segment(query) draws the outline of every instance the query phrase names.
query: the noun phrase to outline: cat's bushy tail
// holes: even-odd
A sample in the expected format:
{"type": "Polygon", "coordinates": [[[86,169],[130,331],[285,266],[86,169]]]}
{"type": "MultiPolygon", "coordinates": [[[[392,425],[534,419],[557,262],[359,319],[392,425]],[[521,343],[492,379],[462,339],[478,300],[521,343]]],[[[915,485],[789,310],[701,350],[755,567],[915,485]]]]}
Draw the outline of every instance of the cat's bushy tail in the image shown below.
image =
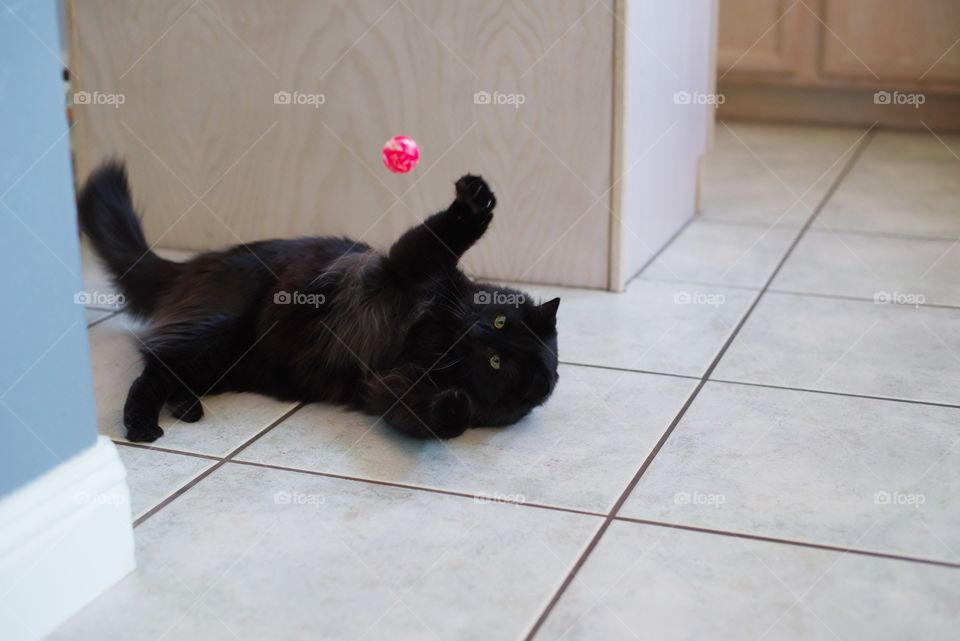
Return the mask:
{"type": "Polygon", "coordinates": [[[78,210],[81,229],[87,236],[125,298],[127,310],[137,315],[148,316],[153,313],[158,299],[180,273],[182,265],[162,258],[153,252],[146,242],[139,219],[133,206],[124,165],[117,161],[109,161],[97,168],[88,178],[78,197],[78,210]]]}

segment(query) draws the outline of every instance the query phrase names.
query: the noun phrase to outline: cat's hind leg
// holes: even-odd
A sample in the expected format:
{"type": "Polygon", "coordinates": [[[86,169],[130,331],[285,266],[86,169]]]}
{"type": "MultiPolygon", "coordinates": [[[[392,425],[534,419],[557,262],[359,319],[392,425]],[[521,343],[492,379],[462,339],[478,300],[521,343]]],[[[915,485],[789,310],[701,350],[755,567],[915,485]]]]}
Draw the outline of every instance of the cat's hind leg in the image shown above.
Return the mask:
{"type": "Polygon", "coordinates": [[[176,384],[171,375],[163,366],[149,357],[142,373],[133,383],[129,389],[123,412],[123,422],[127,432],[126,437],[130,442],[153,442],[165,433],[158,423],[160,411],[174,389],[176,384]]]}
{"type": "Polygon", "coordinates": [[[198,396],[211,392],[214,386],[236,362],[234,353],[240,348],[230,342],[234,339],[235,319],[226,315],[212,315],[170,322],[154,327],[151,335],[143,341],[144,371],[131,387],[124,411],[124,422],[127,428],[129,440],[151,442],[164,434],[158,423],[159,414],[165,403],[169,404],[175,418],[188,423],[199,421],[203,416],[203,409],[198,396]]]}

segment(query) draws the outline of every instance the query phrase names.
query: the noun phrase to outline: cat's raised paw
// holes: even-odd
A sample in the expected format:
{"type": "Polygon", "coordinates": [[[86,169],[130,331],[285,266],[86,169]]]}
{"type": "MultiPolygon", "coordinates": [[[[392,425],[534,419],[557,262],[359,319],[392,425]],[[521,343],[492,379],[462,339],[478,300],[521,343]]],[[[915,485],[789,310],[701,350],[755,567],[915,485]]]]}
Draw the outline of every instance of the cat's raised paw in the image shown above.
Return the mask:
{"type": "Polygon", "coordinates": [[[468,174],[460,178],[456,183],[456,190],[457,200],[465,204],[472,214],[487,218],[492,216],[492,212],[497,202],[494,194],[484,179],[481,177],[468,174]]]}

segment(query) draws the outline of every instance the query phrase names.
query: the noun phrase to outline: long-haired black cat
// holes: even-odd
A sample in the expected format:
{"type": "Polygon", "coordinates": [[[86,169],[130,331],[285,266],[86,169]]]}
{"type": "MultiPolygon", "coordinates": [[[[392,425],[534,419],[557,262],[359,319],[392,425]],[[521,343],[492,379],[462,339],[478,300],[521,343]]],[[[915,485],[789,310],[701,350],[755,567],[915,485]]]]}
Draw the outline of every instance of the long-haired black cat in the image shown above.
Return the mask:
{"type": "Polygon", "coordinates": [[[558,378],[556,320],[559,298],[534,306],[521,291],[481,289],[456,266],[461,256],[484,234],[493,217],[496,197],[482,178],[468,175],[457,181],[453,204],[404,233],[385,255],[360,242],[328,237],[262,241],[200,255],[183,264],[163,259],[149,249],[132,204],[124,166],[108,162],[92,174],[78,197],[81,226],[125,297],[129,312],[150,319],[141,348],[145,369],[130,387],[122,416],[129,441],[152,442],[164,434],[157,421],[165,403],[181,421],[194,422],[202,418],[201,396],[227,391],[258,392],[286,400],[334,402],[383,416],[388,423],[412,436],[451,438],[474,426],[501,426],[515,422],[550,397],[558,378]]]}

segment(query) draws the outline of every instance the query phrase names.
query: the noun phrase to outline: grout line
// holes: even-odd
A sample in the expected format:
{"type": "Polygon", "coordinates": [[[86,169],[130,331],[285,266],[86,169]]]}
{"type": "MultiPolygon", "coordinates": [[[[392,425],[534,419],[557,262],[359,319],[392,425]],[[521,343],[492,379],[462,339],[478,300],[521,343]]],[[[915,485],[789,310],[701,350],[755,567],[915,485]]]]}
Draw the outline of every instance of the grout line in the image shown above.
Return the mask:
{"type": "MultiPolygon", "coordinates": [[[[926,241],[942,243],[956,242],[958,237],[945,235],[926,235],[897,232],[889,232],[837,227],[832,227],[828,229],[820,228],[815,225],[808,231],[819,234],[829,234],[834,231],[837,235],[847,235],[867,237],[878,237],[892,239],[926,241]]],[[[704,223],[729,226],[782,229],[793,229],[798,230],[803,226],[790,223],[768,224],[760,222],[744,221],[715,217],[707,215],[702,215],[697,219],[704,223]]]]}
{"type": "Polygon", "coordinates": [[[490,503],[507,504],[519,507],[528,507],[602,518],[606,517],[604,513],[533,502],[509,500],[505,499],[491,500],[486,494],[456,491],[382,480],[352,476],[334,473],[245,460],[224,460],[223,463],[235,464],[310,475],[374,485],[398,488],[456,497],[483,500],[490,503]]]}
{"type": "Polygon", "coordinates": [[[772,223],[762,222],[755,222],[747,220],[726,219],[721,217],[717,217],[707,214],[699,214],[697,220],[705,224],[742,227],[749,227],[761,230],[770,230],[775,229],[799,231],[803,225],[801,224],[786,222],[776,222],[772,223]]]}
{"type": "MultiPolygon", "coordinates": [[[[607,517],[604,513],[539,503],[504,500],[491,501],[485,494],[455,491],[313,470],[259,462],[229,459],[121,441],[114,441],[115,445],[191,456],[218,462],[216,466],[200,474],[165,500],[164,505],[181,495],[215,470],[227,464],[234,464],[361,483],[477,500],[484,500],[493,503],[548,510],[601,518],[607,517]]],[[[756,534],[696,526],[620,515],[612,517],[618,521],[753,540],[881,558],[960,569],[960,564],[932,559],[879,551],[756,534]]],[[[137,525],[160,509],[159,504],[137,520],[137,525]]],[[[266,434],[265,430],[254,439],[266,434]]]]}
{"type": "MultiPolygon", "coordinates": [[[[820,298],[861,302],[865,302],[873,304],[879,304],[872,298],[839,294],[822,293],[792,290],[787,290],[771,288],[766,291],[770,293],[795,296],[820,298]]],[[[942,303],[929,303],[925,302],[917,305],[912,305],[900,303],[884,303],[884,305],[894,307],[899,307],[907,309],[914,308],[928,308],[954,310],[960,309],[960,304],[953,305],[942,303]]]]}
{"type": "MultiPolygon", "coordinates": [[[[88,330],[93,327],[112,318],[120,313],[123,310],[115,310],[111,313],[109,313],[105,316],[90,323],[86,326],[88,330]]],[[[101,310],[93,308],[85,308],[95,311],[108,311],[106,310],[101,310]]]]}
{"type": "Polygon", "coordinates": [[[225,459],[212,455],[203,454],[194,452],[186,451],[136,443],[124,440],[111,439],[114,444],[118,446],[128,447],[137,449],[141,449],[186,456],[215,461],[221,461],[225,459]]]}
{"type": "MultiPolygon", "coordinates": [[[[681,280],[665,277],[655,277],[639,275],[640,280],[655,282],[698,285],[706,287],[714,287],[757,292],[762,290],[762,286],[754,286],[724,283],[713,281],[693,280],[685,279],[681,280]]],[[[797,290],[782,289],[771,287],[766,289],[766,293],[770,293],[817,298],[876,303],[873,297],[829,293],[797,290]]],[[[938,303],[931,303],[925,302],[918,305],[914,305],[899,303],[888,303],[888,305],[907,308],[915,307],[956,310],[960,308],[960,304],[938,303]]]]}
{"type": "Polygon", "coordinates": [[[141,524],[164,508],[172,502],[225,464],[226,460],[220,460],[210,467],[203,471],[176,490],[159,503],[133,521],[133,527],[134,529],[140,526],[141,524]]]}
{"type": "Polygon", "coordinates": [[[943,402],[929,401],[874,395],[834,391],[822,389],[807,388],[725,379],[711,378],[708,382],[781,390],[817,394],[882,401],[896,403],[900,403],[956,409],[960,409],[960,404],[943,402]]]}
{"type": "MultiPolygon", "coordinates": [[[[843,397],[953,409],[960,409],[960,404],[845,392],[830,390],[799,387],[717,378],[710,378],[705,382],[713,383],[843,397]]],[[[269,467],[274,469],[313,474],[363,482],[369,482],[395,486],[410,489],[449,494],[468,497],[475,497],[479,495],[416,485],[373,480],[369,478],[348,476],[280,465],[260,463],[231,459],[231,463],[269,467]]],[[[114,444],[118,446],[149,450],[210,460],[220,462],[228,459],[186,450],[149,445],[122,440],[111,439],[114,444]]],[[[685,380],[701,380],[698,376],[677,374],[645,370],[639,370],[599,365],[560,361],[560,363],[569,366],[677,378],[685,380]]],[[[602,513],[548,505],[503,501],[524,505],[592,515],[606,516],[602,513]]]]}
{"type": "Polygon", "coordinates": [[[960,563],[864,549],[781,538],[772,536],[753,534],[696,526],[633,517],[615,516],[615,520],[658,527],[662,527],[742,539],[753,540],[788,545],[796,547],[810,548],[858,555],[879,558],[932,565],[954,569],[960,569],[960,563]]]}
{"type": "Polygon", "coordinates": [[[598,369],[652,375],[678,378],[690,380],[699,380],[701,376],[665,372],[641,369],[636,369],[621,367],[600,365],[561,360],[558,360],[558,363],[568,366],[598,369]]]}
{"type": "Polygon", "coordinates": [[[133,524],[134,529],[158,512],[224,465],[234,456],[284,421],[303,407],[306,403],[299,403],[291,409],[230,452],[223,458],[199,474],[162,501],[135,520],[133,524]]]}
{"type": "Polygon", "coordinates": [[[721,288],[757,292],[761,290],[763,284],[757,286],[715,282],[699,280],[685,279],[679,279],[667,277],[647,276],[640,274],[637,279],[650,282],[672,283],[680,285],[685,284],[699,285],[700,286],[721,288]]]}
{"type": "Polygon", "coordinates": [[[940,243],[946,243],[957,242],[958,238],[954,236],[938,235],[927,235],[852,229],[845,229],[841,227],[831,227],[826,229],[815,226],[810,229],[810,232],[820,234],[830,234],[833,232],[837,235],[849,235],[875,238],[876,237],[900,240],[905,240],[926,241],[940,243]]]}
{"type": "MultiPolygon", "coordinates": [[[[648,276],[640,273],[630,282],[641,281],[682,285],[691,285],[745,291],[758,292],[763,291],[763,285],[748,285],[693,279],[680,279],[663,276],[648,276]]],[[[768,286],[765,293],[772,293],[806,297],[876,303],[872,297],[797,290],[782,289],[768,286]]],[[[892,306],[908,308],[918,307],[925,308],[956,310],[960,309],[960,304],[938,303],[925,302],[917,306],[900,303],[887,303],[892,306]]],[[[645,371],[656,374],[664,374],[666,373],[644,370],[631,370],[627,369],[624,371],[645,371]]],[[[559,362],[574,365],[592,366],[579,363],[562,361],[559,362]]],[[[626,369],[615,367],[606,367],[610,369],[626,369]]],[[[812,228],[809,233],[816,232],[812,228]]],[[[955,238],[954,242],[958,242],[955,238]]]]}
{"type": "Polygon", "coordinates": [[[528,634],[524,637],[525,641],[532,641],[550,614],[556,606],[605,533],[625,502],[699,394],[728,349],[759,303],[766,291],[814,221],[816,217],[832,196],[858,160],[874,136],[874,131],[872,127],[862,139],[832,183],[821,198],[763,286],[720,349],[694,389],[626,487],[604,521],[536,621],[528,634]]]}

